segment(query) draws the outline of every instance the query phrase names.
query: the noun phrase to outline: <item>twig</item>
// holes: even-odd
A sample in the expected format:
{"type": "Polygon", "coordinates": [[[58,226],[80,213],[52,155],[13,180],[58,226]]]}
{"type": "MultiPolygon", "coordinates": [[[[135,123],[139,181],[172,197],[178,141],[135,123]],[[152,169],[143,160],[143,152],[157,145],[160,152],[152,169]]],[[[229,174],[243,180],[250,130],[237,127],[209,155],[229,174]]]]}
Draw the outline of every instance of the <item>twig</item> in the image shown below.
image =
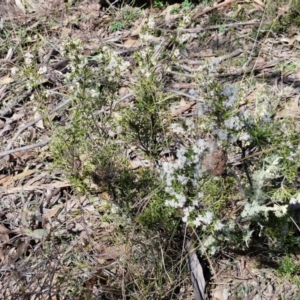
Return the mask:
{"type": "Polygon", "coordinates": [[[6,151],[10,150],[14,142],[23,131],[29,127],[36,123],[42,119],[42,117],[38,117],[40,118],[37,118],[30,122],[20,128],[19,129],[14,136],[10,141],[5,149],[6,151]]]}
{"type": "Polygon", "coordinates": [[[0,117],[2,117],[11,112],[12,108],[18,104],[20,102],[30,95],[31,95],[32,91],[33,90],[29,90],[27,91],[17,98],[10,107],[5,108],[4,110],[0,110],[0,117]]]}
{"type": "Polygon", "coordinates": [[[7,155],[15,153],[20,151],[24,151],[39,147],[42,147],[49,143],[51,139],[50,138],[35,144],[22,147],[13,149],[11,150],[5,151],[1,153],[0,154],[0,158],[1,158],[7,155]]]}
{"type": "Polygon", "coordinates": [[[248,74],[252,72],[256,72],[264,70],[275,66],[281,62],[286,60],[284,58],[282,59],[278,59],[266,62],[260,64],[256,64],[254,67],[250,67],[245,69],[241,68],[233,71],[232,72],[216,74],[217,77],[221,77],[236,76],[244,75],[248,74]]]}
{"type": "MultiPolygon", "coordinates": [[[[36,123],[40,121],[43,117],[41,116],[28,123],[20,128],[19,129],[14,136],[10,141],[7,146],[5,150],[7,151],[11,149],[13,143],[24,130],[36,123]]],[[[69,99],[67,100],[56,107],[49,113],[52,114],[69,103],[71,100],[69,99]]]]}
{"type": "Polygon", "coordinates": [[[193,88],[194,89],[200,86],[196,83],[179,83],[171,85],[172,88],[177,89],[189,89],[193,88]]]}
{"type": "Polygon", "coordinates": [[[197,19],[195,20],[199,19],[199,17],[203,15],[208,13],[209,12],[222,7],[225,6],[229,5],[236,1],[237,0],[227,0],[223,2],[213,6],[214,7],[205,7],[201,12],[197,13],[191,17],[193,18],[191,19],[197,19]]]}
{"type": "Polygon", "coordinates": [[[0,90],[0,101],[4,98],[6,94],[5,93],[6,89],[7,91],[8,86],[6,85],[5,85],[1,87],[0,90]]]}
{"type": "Polygon", "coordinates": [[[195,101],[199,101],[199,95],[196,96],[196,97],[183,92],[178,91],[173,89],[165,88],[164,91],[173,93],[177,95],[184,96],[191,99],[195,101]]]}
{"type": "MultiPolygon", "coordinates": [[[[262,23],[258,21],[249,21],[247,22],[240,22],[227,24],[219,25],[214,25],[205,27],[195,28],[180,29],[172,30],[166,30],[169,32],[178,32],[195,33],[201,32],[203,31],[214,30],[222,28],[228,28],[241,26],[254,25],[258,25],[262,23]]],[[[264,22],[263,24],[268,24],[268,22],[264,22]]]]}
{"type": "Polygon", "coordinates": [[[176,72],[177,71],[173,71],[169,72],[169,73],[174,75],[187,77],[194,78],[195,77],[194,73],[193,75],[184,73],[176,72]]]}

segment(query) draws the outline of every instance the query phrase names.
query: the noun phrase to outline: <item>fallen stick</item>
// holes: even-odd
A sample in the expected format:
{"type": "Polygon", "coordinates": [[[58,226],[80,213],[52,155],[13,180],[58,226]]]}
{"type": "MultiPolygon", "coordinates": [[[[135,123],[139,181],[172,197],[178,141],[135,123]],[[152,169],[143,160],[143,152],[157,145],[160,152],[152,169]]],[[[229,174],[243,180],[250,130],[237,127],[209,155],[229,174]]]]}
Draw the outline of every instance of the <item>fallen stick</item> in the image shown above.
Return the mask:
{"type": "Polygon", "coordinates": [[[29,150],[35,148],[42,147],[46,145],[50,142],[51,139],[50,138],[43,141],[32,145],[28,145],[23,147],[17,148],[10,150],[5,151],[0,153],[0,158],[2,158],[7,155],[15,153],[20,151],[24,151],[29,150]]]}

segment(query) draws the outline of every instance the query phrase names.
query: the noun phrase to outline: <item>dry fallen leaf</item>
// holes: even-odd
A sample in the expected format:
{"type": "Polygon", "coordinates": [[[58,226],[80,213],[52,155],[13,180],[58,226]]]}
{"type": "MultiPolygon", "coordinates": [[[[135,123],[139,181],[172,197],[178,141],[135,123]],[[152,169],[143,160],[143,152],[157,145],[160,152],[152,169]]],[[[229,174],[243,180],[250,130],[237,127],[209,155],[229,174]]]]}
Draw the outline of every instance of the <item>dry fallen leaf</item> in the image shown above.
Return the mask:
{"type": "MultiPolygon", "coordinates": [[[[37,122],[36,122],[35,126],[39,128],[44,129],[43,121],[42,119],[40,120],[37,122]]],[[[42,117],[40,113],[37,111],[36,111],[34,115],[34,119],[36,119],[42,117]]]]}
{"type": "Polygon", "coordinates": [[[8,229],[0,223],[0,241],[1,241],[5,243],[9,241],[9,238],[8,233],[11,231],[8,229]]]}
{"type": "Polygon", "coordinates": [[[27,186],[19,186],[7,189],[3,188],[0,187],[0,195],[6,194],[10,194],[22,191],[29,191],[52,188],[59,188],[71,186],[72,184],[68,182],[62,182],[59,181],[48,184],[46,184],[27,186]]]}
{"type": "Polygon", "coordinates": [[[226,300],[228,299],[230,294],[229,293],[228,288],[224,287],[221,287],[213,291],[212,292],[212,299],[215,300],[226,300]]]}
{"type": "Polygon", "coordinates": [[[134,36],[138,36],[140,33],[144,25],[148,19],[146,18],[144,18],[140,23],[138,27],[133,30],[130,35],[133,37],[134,36]]]}
{"type": "Polygon", "coordinates": [[[123,44],[123,46],[126,48],[137,48],[143,45],[143,43],[139,40],[131,38],[127,39],[123,44]]]}
{"type": "Polygon", "coordinates": [[[102,259],[107,260],[114,260],[118,258],[120,256],[125,252],[125,247],[123,246],[113,246],[105,248],[104,252],[101,253],[100,256],[102,259]]]}
{"type": "Polygon", "coordinates": [[[289,45],[293,45],[295,42],[296,41],[300,42],[300,35],[297,35],[291,38],[285,38],[287,37],[279,39],[279,41],[285,44],[289,45]]]}
{"type": "Polygon", "coordinates": [[[162,11],[161,16],[165,16],[165,20],[168,25],[171,21],[172,21],[177,19],[183,15],[181,14],[172,14],[172,11],[175,9],[180,7],[180,4],[176,3],[173,5],[168,6],[165,10],[162,11]]]}
{"type": "Polygon", "coordinates": [[[58,205],[50,209],[43,208],[43,216],[42,214],[43,219],[50,219],[58,213],[58,211],[62,209],[63,207],[63,205],[61,204],[58,205]]]}
{"type": "Polygon", "coordinates": [[[35,170],[25,170],[25,171],[10,178],[10,180],[3,183],[3,187],[7,187],[8,186],[14,182],[21,179],[26,178],[26,177],[31,175],[35,173],[37,171],[35,170]]]}
{"type": "Polygon", "coordinates": [[[291,100],[286,102],[283,109],[277,112],[275,118],[275,119],[279,119],[289,117],[298,117],[300,112],[299,107],[299,96],[295,97],[291,100]]]}
{"type": "Polygon", "coordinates": [[[5,77],[1,77],[0,80],[0,85],[4,85],[14,82],[14,79],[8,76],[3,76],[5,77]]]}
{"type": "Polygon", "coordinates": [[[26,115],[22,113],[17,114],[19,113],[15,113],[11,118],[12,121],[16,121],[21,119],[26,115]]]}
{"type": "Polygon", "coordinates": [[[130,161],[130,168],[132,169],[136,169],[140,167],[146,168],[144,167],[150,167],[150,162],[147,160],[141,160],[138,159],[130,161]]]}
{"type": "Polygon", "coordinates": [[[26,11],[24,6],[21,0],[15,0],[15,3],[18,8],[25,14],[26,14],[26,11]]]}
{"type": "Polygon", "coordinates": [[[265,7],[264,3],[262,1],[258,0],[254,0],[254,2],[255,2],[262,7],[265,7]]]}

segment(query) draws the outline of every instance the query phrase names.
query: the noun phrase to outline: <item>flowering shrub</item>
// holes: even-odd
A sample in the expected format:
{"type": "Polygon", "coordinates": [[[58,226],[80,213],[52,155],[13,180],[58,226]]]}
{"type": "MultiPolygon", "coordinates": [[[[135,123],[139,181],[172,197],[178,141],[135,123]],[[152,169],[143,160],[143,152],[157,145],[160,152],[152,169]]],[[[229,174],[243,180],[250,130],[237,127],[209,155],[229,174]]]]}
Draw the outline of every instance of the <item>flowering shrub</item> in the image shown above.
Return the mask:
{"type": "MultiPolygon", "coordinates": [[[[148,47],[135,53],[133,63],[127,62],[106,46],[102,47],[97,55],[92,58],[92,65],[87,58],[80,54],[82,47],[78,41],[69,42],[63,45],[60,51],[69,60],[70,70],[66,77],[66,82],[70,85],[71,97],[73,104],[71,122],[68,126],[57,131],[57,137],[53,145],[53,152],[56,157],[61,157],[71,149],[74,156],[84,162],[79,176],[98,177],[98,185],[106,180],[115,199],[124,197],[133,205],[141,196],[145,196],[162,184],[164,187],[156,192],[159,209],[168,218],[176,216],[189,226],[195,229],[203,241],[200,248],[202,252],[208,251],[213,254],[225,244],[242,247],[249,246],[254,235],[264,236],[265,231],[270,235],[268,222],[274,217],[287,219],[290,204],[299,203],[296,181],[299,158],[299,133],[295,132],[292,120],[274,120],[273,116],[276,111],[278,103],[266,92],[257,96],[256,102],[249,105],[244,100],[250,87],[243,83],[234,83],[224,86],[217,76],[218,60],[200,66],[194,74],[194,80],[198,83],[196,111],[192,119],[172,118],[169,107],[172,102],[176,101],[177,96],[165,89],[164,80],[172,68],[169,63],[179,57],[185,42],[189,39],[190,35],[181,35],[177,37],[178,47],[168,52],[163,45],[152,46],[150,42],[155,34],[154,20],[150,18],[141,32],[140,38],[148,47]],[[129,168],[128,160],[124,153],[128,153],[128,145],[133,145],[142,159],[149,159],[152,176],[147,186],[139,184],[140,180],[144,182],[146,171],[136,172],[129,168]],[[133,76],[130,87],[135,101],[118,106],[118,90],[121,86],[122,78],[131,68],[133,76]],[[181,141],[172,155],[164,156],[160,154],[174,142],[174,136],[181,141]],[[99,175],[100,170],[108,170],[108,175],[99,175]],[[118,143],[111,137],[118,136],[118,143]]],[[[58,163],[66,169],[74,171],[71,158],[66,157],[58,163]]],[[[179,26],[184,27],[190,23],[189,16],[185,16],[180,22],[179,26]]]]}

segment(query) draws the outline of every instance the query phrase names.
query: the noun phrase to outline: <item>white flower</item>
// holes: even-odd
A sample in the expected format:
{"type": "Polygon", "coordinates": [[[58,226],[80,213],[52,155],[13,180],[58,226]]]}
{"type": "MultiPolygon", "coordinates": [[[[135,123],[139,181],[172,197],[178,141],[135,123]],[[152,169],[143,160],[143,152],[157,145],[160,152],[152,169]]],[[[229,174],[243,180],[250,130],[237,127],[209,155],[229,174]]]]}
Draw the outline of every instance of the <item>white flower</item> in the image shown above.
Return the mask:
{"type": "Polygon", "coordinates": [[[243,126],[242,122],[240,120],[237,116],[233,116],[235,117],[232,117],[228,119],[226,119],[224,123],[227,128],[229,129],[240,130],[243,126]]]}
{"type": "Polygon", "coordinates": [[[247,247],[249,247],[248,242],[250,241],[252,234],[254,231],[255,230],[249,231],[251,230],[247,231],[243,238],[243,239],[245,242],[247,247]]]}
{"type": "Polygon", "coordinates": [[[189,207],[185,207],[183,210],[184,215],[182,219],[182,221],[186,223],[190,215],[190,214],[194,209],[194,207],[192,206],[187,206],[189,207]]]}
{"type": "Polygon", "coordinates": [[[199,200],[197,199],[198,200],[194,200],[193,199],[192,204],[194,207],[199,205],[199,200]]]}
{"type": "Polygon", "coordinates": [[[31,53],[27,53],[24,55],[25,59],[25,64],[27,65],[31,65],[32,63],[32,58],[34,57],[31,53]]]}
{"type": "Polygon", "coordinates": [[[11,71],[12,76],[16,75],[16,73],[17,73],[19,69],[17,67],[13,67],[12,66],[11,71]]]}
{"type": "Polygon", "coordinates": [[[240,141],[249,141],[251,137],[249,133],[245,132],[241,132],[243,133],[240,133],[238,137],[240,141]]]}
{"type": "Polygon", "coordinates": [[[180,54],[180,53],[179,49],[175,49],[173,55],[174,58],[179,58],[180,54]]]}
{"type": "Polygon", "coordinates": [[[174,178],[173,176],[167,175],[166,180],[166,185],[168,186],[172,186],[172,182],[174,178]]]}
{"type": "Polygon", "coordinates": [[[147,51],[143,50],[141,50],[140,53],[141,57],[145,59],[147,56],[147,51]]]}
{"type": "Polygon", "coordinates": [[[203,217],[203,222],[206,224],[211,224],[211,223],[213,219],[213,213],[211,212],[206,212],[204,218],[203,217]]]}
{"type": "Polygon", "coordinates": [[[228,100],[225,103],[225,107],[228,108],[232,108],[234,104],[238,97],[238,87],[236,85],[232,85],[230,86],[226,86],[223,91],[222,94],[227,97],[228,100]]]}
{"type": "Polygon", "coordinates": [[[186,202],[186,197],[184,195],[180,194],[176,194],[175,197],[177,199],[178,203],[178,207],[183,207],[186,202]]]}
{"type": "Polygon", "coordinates": [[[203,246],[207,249],[209,247],[214,243],[215,239],[212,235],[211,235],[207,237],[203,243],[203,246]]]}
{"type": "Polygon", "coordinates": [[[213,219],[213,213],[211,212],[206,212],[204,216],[199,215],[199,216],[195,219],[194,224],[197,228],[200,224],[207,224],[207,225],[211,224],[211,223],[213,219]]]}
{"type": "Polygon", "coordinates": [[[118,68],[119,63],[116,58],[112,56],[107,67],[109,70],[112,70],[116,68],[117,66],[118,68]]]}
{"type": "Polygon", "coordinates": [[[186,216],[182,217],[182,222],[187,223],[188,219],[188,216],[184,215],[186,216]]]}
{"type": "Polygon", "coordinates": [[[183,18],[183,22],[186,24],[189,24],[191,21],[191,17],[189,15],[185,15],[183,18]]]}
{"type": "Polygon", "coordinates": [[[154,29],[155,25],[155,22],[153,18],[151,17],[150,17],[147,24],[149,28],[154,29]]]}
{"type": "Polygon", "coordinates": [[[183,207],[183,211],[184,215],[188,217],[190,214],[194,209],[194,207],[189,206],[184,208],[183,207]]]}
{"type": "Polygon", "coordinates": [[[220,222],[222,221],[218,220],[216,221],[218,222],[216,222],[214,227],[216,231],[218,231],[222,229],[225,225],[220,222]]]}
{"type": "Polygon", "coordinates": [[[47,71],[47,66],[43,66],[39,68],[38,73],[39,74],[41,75],[46,73],[47,71]]]}
{"type": "Polygon", "coordinates": [[[165,201],[165,205],[171,207],[176,208],[177,206],[177,204],[175,200],[173,199],[171,200],[167,200],[165,201]]]}
{"type": "Polygon", "coordinates": [[[172,163],[168,162],[163,162],[162,165],[162,169],[165,174],[170,177],[171,176],[172,176],[174,172],[174,168],[172,163]]]}
{"type": "Polygon", "coordinates": [[[285,215],[286,215],[288,207],[288,205],[280,205],[282,206],[274,204],[274,212],[275,216],[279,217],[279,218],[285,215]]]}
{"type": "Polygon", "coordinates": [[[184,156],[180,156],[180,158],[179,156],[177,160],[173,165],[174,169],[179,170],[183,169],[185,165],[187,158],[184,156]]]}
{"type": "Polygon", "coordinates": [[[296,198],[294,197],[292,197],[289,203],[293,205],[298,204],[300,204],[300,194],[298,194],[296,198]]]}
{"type": "Polygon", "coordinates": [[[52,95],[52,91],[47,89],[47,90],[44,91],[44,93],[47,98],[52,95]]]}
{"type": "Polygon", "coordinates": [[[165,186],[165,192],[171,195],[174,195],[175,191],[174,190],[171,186],[167,186],[166,188],[165,186]]]}
{"type": "Polygon", "coordinates": [[[178,42],[182,44],[187,41],[188,41],[191,36],[192,35],[188,33],[184,33],[186,34],[182,34],[178,39],[178,42]]]}
{"type": "Polygon", "coordinates": [[[182,185],[186,185],[189,179],[188,177],[181,175],[177,175],[177,179],[182,185]]]}
{"type": "Polygon", "coordinates": [[[92,98],[96,98],[99,97],[100,93],[99,95],[99,92],[94,89],[89,89],[88,91],[90,95],[92,98]]]}
{"type": "Polygon", "coordinates": [[[170,124],[172,125],[170,126],[173,133],[180,134],[185,134],[185,132],[181,125],[177,123],[172,123],[174,124],[170,124]]]}
{"type": "Polygon", "coordinates": [[[197,180],[193,179],[194,180],[191,180],[193,187],[198,188],[199,185],[197,180]]]}
{"type": "Polygon", "coordinates": [[[201,224],[201,222],[199,218],[197,217],[193,222],[193,223],[195,227],[199,227],[201,224]]]}
{"type": "Polygon", "coordinates": [[[147,42],[153,39],[153,35],[151,35],[151,34],[147,32],[143,34],[141,32],[140,35],[139,34],[141,41],[146,42],[147,42]]]}
{"type": "Polygon", "coordinates": [[[198,194],[198,198],[201,199],[204,197],[204,193],[203,192],[199,192],[198,194]]]}
{"type": "Polygon", "coordinates": [[[199,139],[192,147],[193,151],[196,155],[200,155],[203,154],[203,153],[207,146],[206,143],[207,142],[203,139],[199,139]]]}
{"type": "Polygon", "coordinates": [[[241,141],[248,141],[252,138],[251,137],[247,132],[242,132],[238,135],[238,139],[241,141]]]}
{"type": "Polygon", "coordinates": [[[152,75],[151,74],[148,70],[145,74],[145,77],[148,78],[152,75]]]}
{"type": "Polygon", "coordinates": [[[187,153],[187,149],[185,147],[181,146],[177,151],[177,156],[180,160],[181,157],[185,157],[183,156],[187,153]]]}
{"type": "Polygon", "coordinates": [[[226,140],[228,135],[228,131],[223,129],[221,129],[216,132],[216,133],[219,139],[222,140],[226,140]]]}

